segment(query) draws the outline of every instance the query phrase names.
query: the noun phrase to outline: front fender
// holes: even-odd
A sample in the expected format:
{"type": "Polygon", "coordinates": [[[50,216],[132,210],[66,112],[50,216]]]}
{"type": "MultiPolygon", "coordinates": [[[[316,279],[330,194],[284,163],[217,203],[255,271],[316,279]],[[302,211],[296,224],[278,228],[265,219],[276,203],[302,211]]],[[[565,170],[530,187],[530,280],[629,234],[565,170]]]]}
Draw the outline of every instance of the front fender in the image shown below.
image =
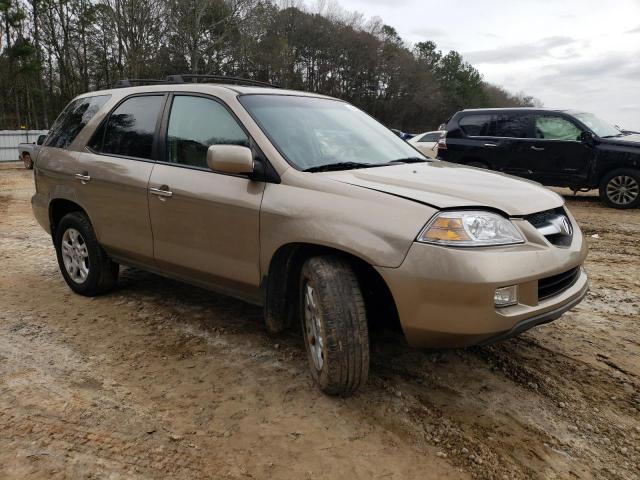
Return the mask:
{"type": "Polygon", "coordinates": [[[387,194],[337,182],[326,182],[322,189],[284,184],[270,184],[266,186],[261,209],[260,233],[261,251],[261,273],[265,273],[275,252],[284,245],[294,243],[317,245],[347,252],[374,266],[396,267],[401,264],[419,231],[436,210],[429,206],[387,194]]]}

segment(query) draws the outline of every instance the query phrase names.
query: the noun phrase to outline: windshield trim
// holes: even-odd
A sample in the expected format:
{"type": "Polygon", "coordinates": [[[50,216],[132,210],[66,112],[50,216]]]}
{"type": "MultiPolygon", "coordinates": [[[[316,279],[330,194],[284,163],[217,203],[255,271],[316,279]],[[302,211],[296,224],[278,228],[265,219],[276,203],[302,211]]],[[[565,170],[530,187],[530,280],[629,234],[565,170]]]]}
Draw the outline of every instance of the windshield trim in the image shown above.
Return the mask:
{"type": "Polygon", "coordinates": [[[617,136],[611,137],[607,136],[603,136],[599,134],[580,117],[585,116],[590,116],[612,128],[620,134],[623,134],[617,127],[611,124],[599,116],[591,112],[577,112],[570,115],[572,117],[589,132],[593,133],[596,137],[605,139],[609,138],[613,138],[617,136]]]}
{"type": "MultiPolygon", "coordinates": [[[[312,174],[317,172],[305,172],[305,169],[300,167],[288,158],[277,143],[253,114],[244,104],[241,100],[241,97],[258,95],[261,96],[282,96],[304,98],[313,98],[333,101],[352,106],[378,123],[395,135],[390,128],[385,125],[367,112],[355,106],[344,100],[333,97],[316,94],[302,94],[295,92],[269,93],[255,92],[243,93],[237,95],[238,102],[260,130],[269,141],[271,145],[280,155],[286,162],[290,166],[299,172],[312,174]]],[[[419,154],[418,155],[428,161],[429,159],[410,143],[406,141],[404,142],[419,154]]],[[[370,165],[363,161],[363,168],[370,168],[370,165]]],[[[375,166],[390,166],[387,164],[381,164],[375,166]]]]}

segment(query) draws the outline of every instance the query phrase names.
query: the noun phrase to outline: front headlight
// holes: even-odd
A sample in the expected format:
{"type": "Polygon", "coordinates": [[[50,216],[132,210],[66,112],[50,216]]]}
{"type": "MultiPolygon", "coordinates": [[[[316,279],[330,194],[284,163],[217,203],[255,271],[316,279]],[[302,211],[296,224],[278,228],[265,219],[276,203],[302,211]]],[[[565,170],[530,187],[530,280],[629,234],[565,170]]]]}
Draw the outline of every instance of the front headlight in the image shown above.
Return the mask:
{"type": "Polygon", "coordinates": [[[524,239],[519,231],[511,221],[495,213],[484,211],[443,211],[434,216],[419,234],[416,241],[441,245],[467,247],[504,245],[524,243],[524,239]]]}

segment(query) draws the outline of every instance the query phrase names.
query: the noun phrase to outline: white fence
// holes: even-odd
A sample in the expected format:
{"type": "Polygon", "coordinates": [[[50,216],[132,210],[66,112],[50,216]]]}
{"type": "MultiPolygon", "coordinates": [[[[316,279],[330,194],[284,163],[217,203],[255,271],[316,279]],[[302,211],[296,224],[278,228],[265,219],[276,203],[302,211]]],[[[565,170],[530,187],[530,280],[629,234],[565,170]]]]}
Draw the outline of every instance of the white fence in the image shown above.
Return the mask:
{"type": "Polygon", "coordinates": [[[35,142],[40,134],[47,134],[47,130],[0,130],[0,162],[18,161],[18,144],[35,142]]]}

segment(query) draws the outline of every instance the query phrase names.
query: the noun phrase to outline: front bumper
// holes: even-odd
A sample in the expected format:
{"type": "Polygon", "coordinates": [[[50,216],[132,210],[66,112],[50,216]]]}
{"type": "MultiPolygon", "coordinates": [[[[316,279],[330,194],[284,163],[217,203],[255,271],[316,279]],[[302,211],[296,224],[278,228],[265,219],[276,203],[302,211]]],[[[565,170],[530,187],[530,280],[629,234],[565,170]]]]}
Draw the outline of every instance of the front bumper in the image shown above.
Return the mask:
{"type": "Polygon", "coordinates": [[[551,244],[526,221],[516,220],[517,225],[525,236],[527,243],[505,247],[451,248],[414,242],[401,266],[397,268],[377,267],[378,271],[386,282],[394,298],[403,330],[409,344],[415,347],[459,347],[492,342],[518,334],[536,325],[554,320],[578,303],[588,292],[588,278],[582,266],[587,253],[587,248],[581,233],[574,220],[574,235],[570,247],[557,247],[551,244]],[[547,298],[538,299],[538,280],[566,272],[576,267],[580,270],[570,286],[547,298]],[[519,304],[498,309],[494,305],[494,293],[496,288],[518,284],[519,304]]]}

